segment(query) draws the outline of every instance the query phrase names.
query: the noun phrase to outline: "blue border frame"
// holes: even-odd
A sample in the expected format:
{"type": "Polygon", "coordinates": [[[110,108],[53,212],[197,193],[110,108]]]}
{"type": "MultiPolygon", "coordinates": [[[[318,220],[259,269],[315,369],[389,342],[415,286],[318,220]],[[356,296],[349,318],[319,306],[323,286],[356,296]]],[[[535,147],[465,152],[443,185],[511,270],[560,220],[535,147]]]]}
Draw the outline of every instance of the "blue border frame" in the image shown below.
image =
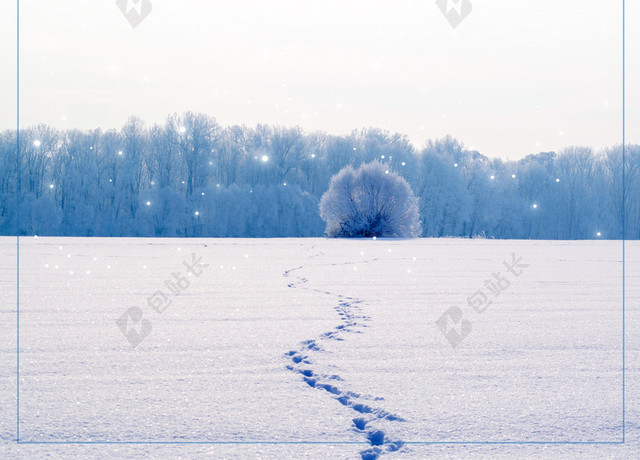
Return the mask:
{"type": "MultiPolygon", "coordinates": [[[[16,170],[17,174],[16,187],[16,247],[17,251],[16,266],[17,272],[16,279],[17,285],[16,296],[16,392],[16,444],[79,445],[93,444],[102,445],[173,445],[178,444],[191,445],[223,445],[227,444],[266,445],[371,445],[367,442],[349,441],[345,442],[335,441],[286,441],[282,442],[270,441],[24,441],[20,440],[20,301],[20,268],[20,199],[21,176],[20,161],[20,0],[16,0],[17,4],[17,38],[17,67],[16,76],[17,80],[16,143],[16,170]]],[[[625,241],[626,234],[625,223],[626,216],[625,207],[625,177],[626,155],[625,149],[626,133],[625,113],[626,109],[625,99],[626,93],[626,60],[625,56],[626,50],[625,40],[626,34],[626,16],[625,0],[622,0],[622,182],[622,338],[622,441],[422,441],[407,441],[402,444],[429,445],[481,445],[485,444],[502,445],[618,445],[625,444],[626,438],[626,403],[625,392],[626,380],[625,307],[626,288],[625,279],[626,248],[625,241]]]]}
{"type": "Polygon", "coordinates": [[[16,340],[17,370],[16,387],[17,395],[16,418],[16,442],[20,443],[20,379],[20,356],[19,352],[20,346],[20,308],[19,304],[20,296],[19,286],[20,276],[19,265],[20,223],[20,199],[21,179],[20,156],[20,28],[20,0],[17,0],[17,32],[16,30],[17,40],[16,48],[17,56],[17,64],[16,75],[17,81],[16,86],[17,90],[16,101],[16,112],[17,116],[16,121],[17,130],[16,135],[16,230],[16,246],[17,251],[16,264],[17,273],[16,278],[17,285],[16,290],[16,306],[16,340]]]}

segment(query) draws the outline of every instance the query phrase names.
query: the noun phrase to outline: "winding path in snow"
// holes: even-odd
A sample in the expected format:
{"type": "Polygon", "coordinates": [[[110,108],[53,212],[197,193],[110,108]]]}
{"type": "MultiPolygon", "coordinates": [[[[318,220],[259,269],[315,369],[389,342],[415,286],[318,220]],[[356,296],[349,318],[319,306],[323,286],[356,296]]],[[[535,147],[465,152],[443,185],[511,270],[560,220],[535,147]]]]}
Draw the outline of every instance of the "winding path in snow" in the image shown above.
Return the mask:
{"type": "MultiPolygon", "coordinates": [[[[331,330],[313,339],[303,341],[299,349],[290,351],[284,355],[289,361],[287,368],[298,375],[309,387],[317,390],[324,391],[339,403],[354,411],[353,429],[365,436],[370,447],[360,452],[363,460],[377,459],[382,453],[398,451],[403,445],[402,441],[388,439],[384,431],[373,426],[376,420],[382,420],[402,422],[402,418],[372,405],[371,401],[380,401],[384,399],[341,389],[342,378],[337,374],[321,373],[314,364],[313,355],[324,352],[321,342],[329,340],[343,341],[351,333],[362,333],[370,318],[363,313],[361,306],[365,302],[359,299],[315,288],[309,287],[309,280],[301,274],[306,266],[299,266],[285,271],[282,276],[287,279],[289,288],[309,290],[333,297],[335,304],[334,308],[340,318],[340,324],[331,330]]],[[[342,264],[320,264],[315,266],[351,265],[355,262],[346,262],[342,264]]],[[[320,251],[308,258],[310,259],[323,255],[320,251]]],[[[357,263],[370,263],[379,259],[371,259],[357,263]]],[[[315,245],[308,248],[308,251],[315,249],[315,245]]]]}

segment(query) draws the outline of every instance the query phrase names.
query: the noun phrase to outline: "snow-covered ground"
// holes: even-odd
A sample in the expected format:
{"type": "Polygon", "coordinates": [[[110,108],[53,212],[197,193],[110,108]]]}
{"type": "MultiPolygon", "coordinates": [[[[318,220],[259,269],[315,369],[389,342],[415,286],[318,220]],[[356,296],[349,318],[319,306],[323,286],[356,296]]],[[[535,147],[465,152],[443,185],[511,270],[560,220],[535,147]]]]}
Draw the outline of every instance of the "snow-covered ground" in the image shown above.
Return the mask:
{"type": "Polygon", "coordinates": [[[20,256],[20,440],[26,442],[249,442],[245,444],[150,445],[146,444],[16,444],[16,381],[15,238],[0,238],[0,440],[0,458],[247,458],[389,458],[637,458],[640,452],[638,334],[640,287],[640,243],[627,242],[626,444],[415,444],[419,442],[617,442],[622,440],[622,337],[621,242],[600,241],[567,242],[466,240],[182,239],[22,238],[20,256]],[[439,318],[449,337],[469,333],[454,349],[436,323],[439,318]],[[146,335],[134,349],[119,327],[126,333],[146,335]],[[511,273],[512,254],[521,261],[511,273]],[[456,323],[455,313],[462,311],[464,321],[456,323]],[[477,313],[467,301],[476,301],[477,313]]]}

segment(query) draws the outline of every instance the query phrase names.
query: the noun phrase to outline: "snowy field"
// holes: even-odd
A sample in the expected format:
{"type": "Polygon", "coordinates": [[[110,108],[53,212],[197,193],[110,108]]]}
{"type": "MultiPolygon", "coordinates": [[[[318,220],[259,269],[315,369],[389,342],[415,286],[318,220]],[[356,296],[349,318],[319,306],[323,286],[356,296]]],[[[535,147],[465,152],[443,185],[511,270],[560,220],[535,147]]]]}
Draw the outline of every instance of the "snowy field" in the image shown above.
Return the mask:
{"type": "Polygon", "coordinates": [[[21,238],[20,380],[20,440],[44,444],[16,444],[15,318],[15,238],[0,238],[0,327],[0,458],[376,458],[637,458],[640,453],[638,334],[640,287],[640,243],[627,242],[627,435],[625,444],[416,444],[420,442],[617,442],[622,440],[622,367],[621,242],[600,241],[504,241],[449,239],[387,240],[263,239],[165,239],[21,238]],[[222,442],[218,444],[161,445],[135,444],[45,444],[51,442],[222,442]],[[436,323],[440,317],[449,336],[469,334],[453,349],[436,323]],[[464,314],[461,324],[442,316],[453,305],[464,314]],[[123,333],[142,338],[133,348],[123,333]],[[511,273],[512,253],[521,262],[511,273]]]}

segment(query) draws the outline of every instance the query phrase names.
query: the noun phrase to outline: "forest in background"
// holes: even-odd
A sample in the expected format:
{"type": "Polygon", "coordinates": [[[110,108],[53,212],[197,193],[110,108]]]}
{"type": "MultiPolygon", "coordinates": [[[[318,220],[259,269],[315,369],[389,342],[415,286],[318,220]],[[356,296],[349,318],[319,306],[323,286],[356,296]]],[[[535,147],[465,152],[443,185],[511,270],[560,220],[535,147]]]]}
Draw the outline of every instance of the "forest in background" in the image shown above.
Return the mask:
{"type": "Polygon", "coordinates": [[[586,146],[570,146],[558,152],[535,153],[517,161],[501,161],[464,148],[463,144],[451,136],[429,142],[417,150],[406,136],[373,128],[356,130],[345,137],[318,132],[305,133],[301,128],[265,125],[223,127],[207,114],[189,112],[169,116],[163,125],[146,126],[141,119],[132,116],[120,130],[59,130],[43,124],[20,130],[19,178],[16,159],[16,130],[0,132],[0,235],[15,235],[18,221],[16,199],[20,200],[19,235],[191,237],[303,237],[324,235],[325,225],[319,216],[318,203],[332,176],[349,164],[354,167],[376,160],[406,178],[418,198],[423,237],[477,237],[515,239],[617,239],[622,237],[622,211],[626,212],[626,239],[640,239],[640,145],[627,145],[624,177],[625,199],[623,204],[622,145],[613,146],[597,152],[586,146]]]}

